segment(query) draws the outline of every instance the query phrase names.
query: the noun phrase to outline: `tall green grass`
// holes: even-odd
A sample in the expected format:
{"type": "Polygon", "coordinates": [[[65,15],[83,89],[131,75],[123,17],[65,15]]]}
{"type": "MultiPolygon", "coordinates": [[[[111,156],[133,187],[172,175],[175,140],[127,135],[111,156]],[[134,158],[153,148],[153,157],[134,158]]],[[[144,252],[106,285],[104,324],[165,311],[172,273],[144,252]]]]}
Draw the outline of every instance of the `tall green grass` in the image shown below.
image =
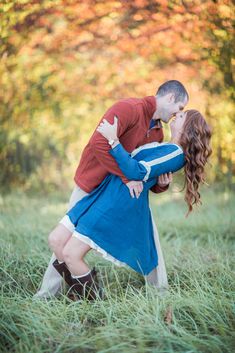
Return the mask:
{"type": "Polygon", "coordinates": [[[41,195],[27,196],[20,192],[5,196],[0,199],[1,214],[0,219],[1,244],[0,263],[1,289],[0,298],[0,352],[77,352],[86,353],[97,352],[101,353],[164,352],[195,352],[232,353],[235,347],[234,264],[235,201],[232,193],[218,189],[202,191],[203,206],[185,220],[186,207],[181,193],[171,192],[151,196],[152,209],[157,223],[165,258],[170,286],[168,293],[163,296],[153,287],[144,283],[143,277],[130,269],[119,268],[92,252],[88,253],[87,260],[91,266],[95,264],[100,271],[107,296],[105,300],[71,302],[64,296],[47,300],[33,300],[32,297],[40,283],[50,257],[47,241],[48,234],[65,212],[69,195],[45,196],[41,195]],[[165,319],[167,313],[172,315],[167,323],[165,319]]]}

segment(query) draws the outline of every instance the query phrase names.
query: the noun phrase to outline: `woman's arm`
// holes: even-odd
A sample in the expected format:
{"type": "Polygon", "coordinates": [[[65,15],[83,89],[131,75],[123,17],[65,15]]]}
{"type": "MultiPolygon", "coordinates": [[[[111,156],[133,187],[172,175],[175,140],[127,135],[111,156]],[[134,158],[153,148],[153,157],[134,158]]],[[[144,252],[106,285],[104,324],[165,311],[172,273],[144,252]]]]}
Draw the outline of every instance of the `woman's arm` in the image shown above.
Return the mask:
{"type": "Polygon", "coordinates": [[[181,168],[183,164],[184,157],[183,152],[180,148],[175,145],[166,145],[162,146],[155,151],[155,155],[152,160],[148,161],[142,160],[143,161],[138,161],[131,157],[131,156],[124,148],[120,143],[117,137],[116,132],[117,118],[112,125],[105,121],[99,126],[97,130],[106,138],[111,141],[112,147],[109,152],[113,156],[122,172],[128,179],[137,180],[141,180],[146,181],[150,178],[159,176],[164,173],[174,172],[181,168]]]}
{"type": "Polygon", "coordinates": [[[131,180],[143,180],[146,175],[148,171],[144,165],[137,161],[132,159],[130,155],[124,148],[121,144],[117,136],[117,125],[118,119],[115,115],[113,125],[109,123],[105,118],[96,130],[99,132],[109,141],[111,148],[108,152],[113,156],[121,170],[126,177],[131,180]]]}
{"type": "Polygon", "coordinates": [[[151,160],[144,160],[138,161],[130,156],[130,155],[123,147],[120,142],[116,147],[112,148],[109,152],[115,159],[123,173],[126,177],[131,178],[137,180],[141,180],[146,181],[150,178],[154,178],[158,177],[164,173],[175,172],[183,166],[184,162],[184,155],[182,150],[178,147],[172,144],[155,147],[149,152],[152,156],[151,160]]]}
{"type": "Polygon", "coordinates": [[[124,148],[121,144],[120,141],[116,146],[112,148],[109,152],[114,158],[116,161],[119,167],[127,178],[131,180],[145,180],[146,177],[150,170],[150,168],[145,165],[144,161],[139,162],[131,157],[131,156],[124,148]]]}

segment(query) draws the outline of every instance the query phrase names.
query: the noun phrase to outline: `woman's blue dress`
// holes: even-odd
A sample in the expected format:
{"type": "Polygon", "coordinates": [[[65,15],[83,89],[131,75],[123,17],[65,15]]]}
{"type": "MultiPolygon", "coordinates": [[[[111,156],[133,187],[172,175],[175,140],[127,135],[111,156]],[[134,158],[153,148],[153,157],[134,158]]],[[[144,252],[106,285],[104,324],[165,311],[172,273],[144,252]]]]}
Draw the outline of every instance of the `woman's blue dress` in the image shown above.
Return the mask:
{"type": "Polygon", "coordinates": [[[123,173],[130,180],[142,180],[144,188],[138,199],[130,196],[129,189],[118,176],[109,174],[98,187],[89,194],[79,201],[74,206],[61,221],[66,227],[78,234],[80,239],[82,239],[92,247],[111,258],[130,267],[134,270],[143,275],[149,274],[158,264],[158,258],[154,238],[151,214],[149,206],[149,190],[156,182],[156,178],[163,173],[174,172],[182,168],[185,163],[185,159],[183,151],[181,147],[175,144],[169,143],[160,143],[154,142],[139,147],[130,154],[119,144],[114,148],[110,150],[110,153],[115,159],[123,173]]]}

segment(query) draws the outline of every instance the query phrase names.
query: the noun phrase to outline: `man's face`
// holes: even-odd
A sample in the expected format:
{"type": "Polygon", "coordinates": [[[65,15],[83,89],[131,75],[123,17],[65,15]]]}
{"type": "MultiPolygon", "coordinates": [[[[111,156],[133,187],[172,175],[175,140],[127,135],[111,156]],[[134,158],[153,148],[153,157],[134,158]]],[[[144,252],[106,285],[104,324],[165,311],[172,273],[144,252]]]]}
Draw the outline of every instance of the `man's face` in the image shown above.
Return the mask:
{"type": "Polygon", "coordinates": [[[188,102],[188,99],[186,98],[185,97],[184,101],[175,102],[175,98],[174,94],[168,94],[162,97],[161,96],[161,101],[160,105],[159,110],[160,117],[163,122],[168,123],[172,117],[176,116],[175,115],[183,110],[188,102]]]}

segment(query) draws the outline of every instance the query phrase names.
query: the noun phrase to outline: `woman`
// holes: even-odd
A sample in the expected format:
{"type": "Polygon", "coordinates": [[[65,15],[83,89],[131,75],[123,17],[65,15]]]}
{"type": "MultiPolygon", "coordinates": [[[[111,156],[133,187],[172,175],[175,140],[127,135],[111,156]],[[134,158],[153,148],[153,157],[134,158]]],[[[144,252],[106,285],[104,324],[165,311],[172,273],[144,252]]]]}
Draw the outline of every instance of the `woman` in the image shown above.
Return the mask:
{"type": "Polygon", "coordinates": [[[118,164],[124,175],[131,180],[143,180],[143,190],[137,199],[130,197],[128,189],[118,176],[112,175],[107,176],[99,186],[75,205],[62,219],[59,224],[49,236],[49,245],[58,258],[54,263],[55,267],[79,298],[93,299],[100,295],[96,269],[90,269],[83,258],[89,250],[95,249],[107,259],[119,266],[128,266],[137,272],[145,275],[158,265],[158,258],[154,241],[152,224],[148,198],[149,189],[156,183],[156,178],[164,173],[175,172],[184,167],[186,188],[185,199],[188,206],[188,213],[192,212],[193,204],[200,204],[199,184],[204,181],[204,169],[211,152],[210,144],[211,134],[210,129],[202,115],[197,110],[188,110],[190,111],[177,113],[175,119],[170,123],[171,133],[171,141],[167,143],[151,143],[140,147],[133,151],[131,155],[123,148],[117,137],[117,118],[115,117],[113,126],[104,120],[97,129],[108,141],[112,140],[111,154],[118,164]],[[64,235],[69,240],[59,248],[57,239],[64,235]]]}

